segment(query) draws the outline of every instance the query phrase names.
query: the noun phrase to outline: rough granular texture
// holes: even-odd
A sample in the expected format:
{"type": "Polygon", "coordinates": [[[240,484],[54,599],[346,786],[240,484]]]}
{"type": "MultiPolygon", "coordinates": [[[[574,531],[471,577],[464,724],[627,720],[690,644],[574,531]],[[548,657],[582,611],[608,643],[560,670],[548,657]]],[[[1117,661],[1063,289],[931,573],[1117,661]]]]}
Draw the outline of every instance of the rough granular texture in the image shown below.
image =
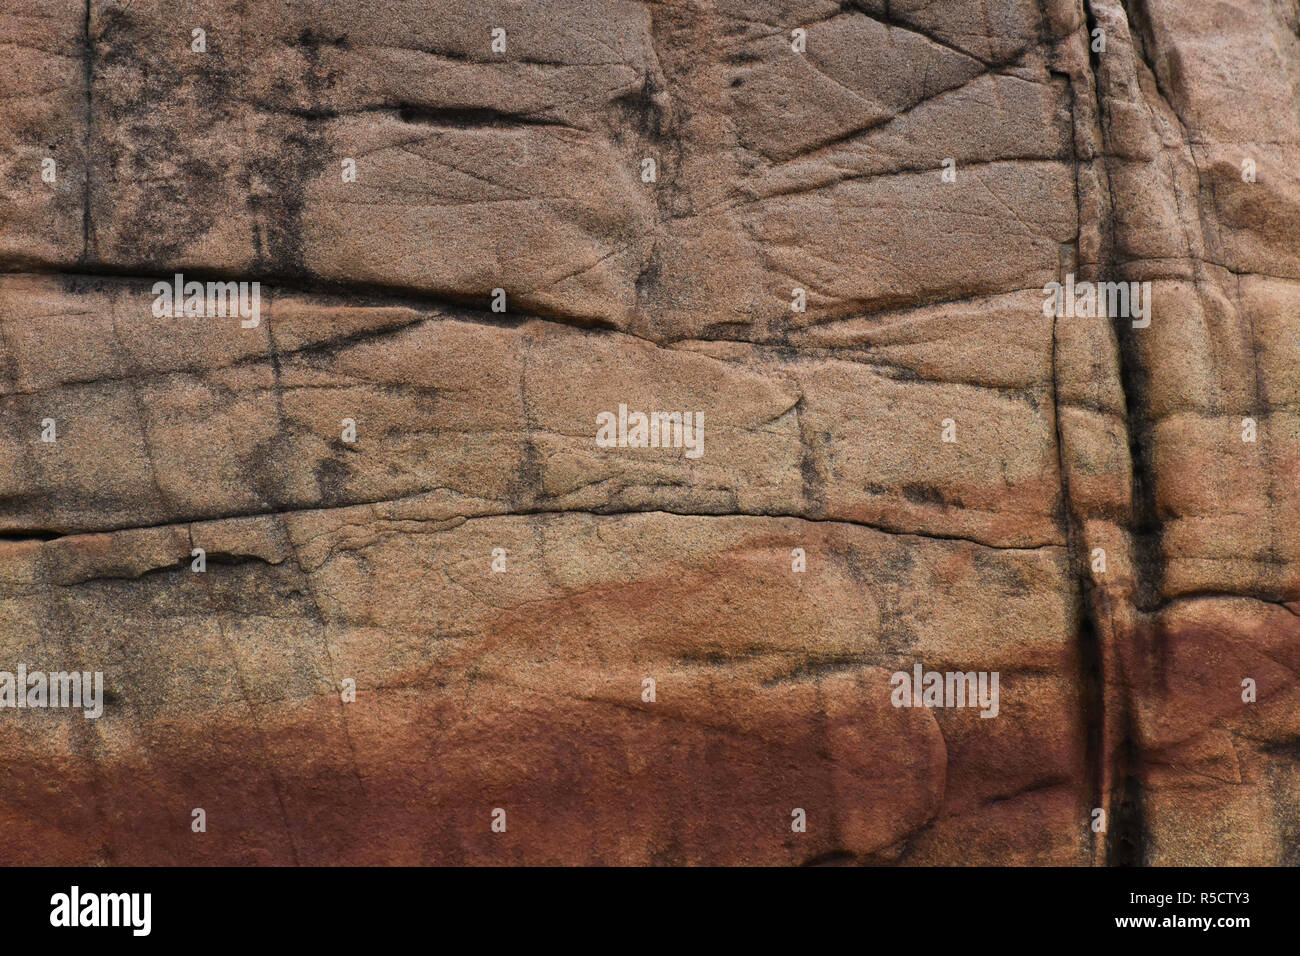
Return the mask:
{"type": "Polygon", "coordinates": [[[103,714],[0,706],[0,863],[1300,864],[1300,9],[1295,0],[665,0],[482,0],[0,1],[0,671],[103,671],[103,714]],[[998,707],[896,706],[895,677],[923,671],[1000,674],[998,707]],[[694,413],[699,450],[598,442],[598,418],[621,411],[694,413]],[[259,282],[257,322],[158,306],[178,272],[183,282],[259,282]],[[1095,309],[1071,296],[1087,283],[1113,284],[1095,309]]]}

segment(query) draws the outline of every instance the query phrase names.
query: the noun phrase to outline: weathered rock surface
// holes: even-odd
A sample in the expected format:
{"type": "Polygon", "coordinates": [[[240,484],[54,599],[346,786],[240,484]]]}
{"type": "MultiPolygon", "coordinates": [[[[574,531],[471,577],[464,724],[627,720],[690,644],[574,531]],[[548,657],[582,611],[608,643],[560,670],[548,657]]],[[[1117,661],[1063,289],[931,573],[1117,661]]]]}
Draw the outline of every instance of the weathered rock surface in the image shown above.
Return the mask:
{"type": "Polygon", "coordinates": [[[0,669],[103,671],[104,716],[0,706],[0,861],[8,863],[757,863],[1294,864],[1300,854],[1300,8],[1288,3],[1115,0],[698,0],[464,4],[435,0],[342,3],[0,0],[0,669]],[[999,709],[893,707],[891,674],[924,670],[1000,673],[999,709]],[[196,281],[260,281],[261,318],[156,315],[152,287],[179,272],[196,281]],[[703,449],[601,447],[596,416],[619,408],[700,412],[703,449]],[[1074,280],[1150,282],[1150,320],[1044,314],[1045,284],[1074,280]]]}

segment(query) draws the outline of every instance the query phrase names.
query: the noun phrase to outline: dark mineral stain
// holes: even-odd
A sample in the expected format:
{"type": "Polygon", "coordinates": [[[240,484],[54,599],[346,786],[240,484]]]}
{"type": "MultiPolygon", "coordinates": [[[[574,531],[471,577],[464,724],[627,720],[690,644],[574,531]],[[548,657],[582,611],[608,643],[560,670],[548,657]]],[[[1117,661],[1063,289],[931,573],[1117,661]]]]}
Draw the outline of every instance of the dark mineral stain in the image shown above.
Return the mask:
{"type": "Polygon", "coordinates": [[[114,222],[113,245],[106,255],[160,271],[209,233],[223,213],[220,204],[211,200],[217,169],[205,156],[205,145],[226,135],[216,127],[228,112],[233,82],[218,35],[209,34],[207,52],[176,61],[173,35],[155,30],[152,24],[136,20],[129,9],[109,7],[100,18],[92,80],[96,101],[92,148],[102,169],[94,177],[96,181],[124,184],[117,191],[92,197],[91,220],[114,222]],[[166,69],[148,64],[170,64],[166,69]]]}
{"type": "Polygon", "coordinates": [[[346,501],[346,486],[349,470],[343,462],[334,458],[326,458],[317,462],[314,470],[321,506],[328,507],[346,501]]]}
{"type": "Polygon", "coordinates": [[[946,507],[963,507],[962,500],[955,498],[951,498],[945,495],[942,489],[926,483],[906,482],[901,485],[900,490],[906,500],[914,504],[931,504],[946,507]]]}
{"type": "Polygon", "coordinates": [[[662,96],[663,90],[651,75],[647,73],[640,88],[626,93],[615,101],[624,112],[633,128],[643,136],[657,138],[662,137],[665,126],[665,114],[662,96]]]}

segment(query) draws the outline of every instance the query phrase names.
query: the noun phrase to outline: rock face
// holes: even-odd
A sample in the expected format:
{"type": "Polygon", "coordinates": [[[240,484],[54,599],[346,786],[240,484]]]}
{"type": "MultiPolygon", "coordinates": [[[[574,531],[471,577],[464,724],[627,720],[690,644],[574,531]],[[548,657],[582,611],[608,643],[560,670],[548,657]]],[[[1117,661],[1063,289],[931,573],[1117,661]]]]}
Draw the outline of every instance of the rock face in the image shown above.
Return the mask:
{"type": "Polygon", "coordinates": [[[1294,1],[1117,0],[560,0],[330,0],[0,2],[0,670],[103,672],[102,717],[7,700],[0,674],[0,861],[10,863],[1298,864],[1300,851],[1300,11],[1294,1]],[[995,701],[963,706],[895,706],[915,670],[999,676],[995,701]],[[175,274],[184,282],[256,282],[257,311],[166,308],[175,274]],[[637,447],[637,412],[691,413],[691,427],[663,425],[660,447],[637,447]]]}

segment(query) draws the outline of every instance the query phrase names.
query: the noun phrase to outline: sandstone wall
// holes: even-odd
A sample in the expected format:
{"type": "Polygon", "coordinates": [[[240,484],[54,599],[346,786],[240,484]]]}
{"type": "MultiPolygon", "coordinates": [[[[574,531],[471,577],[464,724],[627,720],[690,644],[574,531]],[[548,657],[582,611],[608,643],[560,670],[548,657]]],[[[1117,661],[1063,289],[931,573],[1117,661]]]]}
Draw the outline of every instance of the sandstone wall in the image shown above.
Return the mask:
{"type": "Polygon", "coordinates": [[[1300,862],[1300,12],[1295,0],[861,0],[335,1],[0,0],[0,668],[103,671],[105,714],[0,707],[0,860],[6,863],[1293,864],[1300,862]],[[703,451],[598,446],[596,416],[620,407],[702,413],[703,451]],[[925,670],[1000,673],[1000,710],[893,707],[891,674],[925,670]],[[259,318],[156,315],[154,283],[186,280],[260,282],[259,318]],[[1150,283],[1150,325],[1117,315],[1045,315],[1044,286],[1068,280],[1150,283]]]}

